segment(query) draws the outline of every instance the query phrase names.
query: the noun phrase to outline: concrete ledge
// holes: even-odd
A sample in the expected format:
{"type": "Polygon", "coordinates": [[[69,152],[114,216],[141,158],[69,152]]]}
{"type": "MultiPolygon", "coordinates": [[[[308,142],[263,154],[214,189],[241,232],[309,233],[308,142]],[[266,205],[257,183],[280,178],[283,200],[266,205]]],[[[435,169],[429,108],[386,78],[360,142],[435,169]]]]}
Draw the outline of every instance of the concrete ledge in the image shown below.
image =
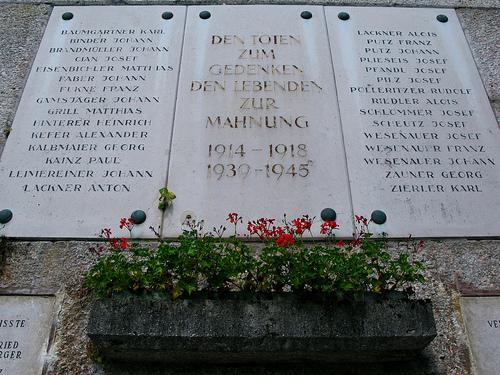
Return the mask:
{"type": "Polygon", "coordinates": [[[105,358],[129,361],[229,363],[296,362],[315,361],[334,362],[387,361],[413,358],[420,351],[437,335],[430,301],[420,301],[401,298],[392,299],[369,296],[357,301],[335,302],[321,296],[299,296],[287,294],[269,296],[232,294],[222,297],[183,299],[175,301],[142,297],[118,298],[99,300],[93,304],[89,320],[88,335],[105,358]]]}

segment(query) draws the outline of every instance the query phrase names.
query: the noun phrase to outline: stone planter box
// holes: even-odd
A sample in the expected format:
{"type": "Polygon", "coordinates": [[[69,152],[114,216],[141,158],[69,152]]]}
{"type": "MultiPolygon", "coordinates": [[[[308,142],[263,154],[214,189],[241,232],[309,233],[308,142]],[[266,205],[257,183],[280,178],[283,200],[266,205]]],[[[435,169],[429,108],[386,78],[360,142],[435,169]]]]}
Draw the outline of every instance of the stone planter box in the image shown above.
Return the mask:
{"type": "Polygon", "coordinates": [[[387,298],[369,295],[354,301],[335,302],[325,296],[284,294],[274,295],[247,295],[234,293],[221,296],[201,296],[173,301],[166,299],[145,297],[114,298],[95,301],[92,307],[88,327],[88,335],[104,357],[117,360],[140,361],[223,363],[243,363],[325,361],[330,362],[405,360],[412,358],[436,337],[436,329],[430,301],[412,300],[404,298],[387,298]]]}

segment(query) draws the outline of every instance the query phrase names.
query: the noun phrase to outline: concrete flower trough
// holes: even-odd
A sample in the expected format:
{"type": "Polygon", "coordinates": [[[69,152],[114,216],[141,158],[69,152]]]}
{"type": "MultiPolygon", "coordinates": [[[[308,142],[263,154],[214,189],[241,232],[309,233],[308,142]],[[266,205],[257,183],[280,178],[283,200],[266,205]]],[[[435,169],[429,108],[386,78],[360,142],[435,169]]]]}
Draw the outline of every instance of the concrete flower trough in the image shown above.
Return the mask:
{"type": "Polygon", "coordinates": [[[130,361],[226,363],[300,362],[314,361],[335,362],[364,361],[368,362],[411,359],[436,337],[436,329],[430,301],[383,297],[368,295],[358,299],[339,302],[322,295],[298,295],[286,293],[277,295],[264,295],[232,294],[213,296],[196,296],[192,298],[175,300],[147,297],[127,297],[96,300],[92,307],[88,328],[88,335],[103,356],[109,359],[130,361]]]}

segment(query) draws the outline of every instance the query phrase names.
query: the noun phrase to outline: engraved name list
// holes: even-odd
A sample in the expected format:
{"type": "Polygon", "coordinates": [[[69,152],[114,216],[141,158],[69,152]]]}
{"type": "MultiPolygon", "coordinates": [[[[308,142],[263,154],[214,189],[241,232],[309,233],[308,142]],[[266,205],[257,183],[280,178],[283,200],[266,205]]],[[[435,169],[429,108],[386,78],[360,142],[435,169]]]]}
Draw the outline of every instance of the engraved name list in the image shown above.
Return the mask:
{"type": "MultiPolygon", "coordinates": [[[[185,10],[183,6],[176,9],[176,16],[169,20],[161,18],[164,7],[117,8],[66,7],[55,9],[40,47],[29,78],[12,130],[2,161],[3,178],[7,181],[9,192],[19,202],[2,205],[14,208],[14,214],[19,215],[28,208],[38,213],[49,212],[53,216],[65,216],[62,232],[67,236],[95,235],[99,228],[108,226],[137,209],[151,210],[149,217],[155,226],[159,225],[161,215],[152,209],[158,190],[165,183],[169,141],[171,131],[185,10]],[[93,202],[93,210],[99,210],[99,215],[89,215],[86,201],[93,202]],[[70,19],[63,19],[62,14],[73,14],[70,19]],[[134,9],[140,10],[139,17],[134,9]]],[[[16,216],[6,229],[15,235],[16,220],[16,216]]],[[[53,221],[46,235],[58,233],[53,221]]]]}
{"type": "Polygon", "coordinates": [[[500,134],[490,106],[455,13],[449,10],[415,9],[390,9],[348,8],[342,9],[350,15],[349,20],[342,20],[337,16],[341,8],[327,9],[327,17],[331,33],[332,55],[338,87],[340,108],[346,143],[346,152],[350,175],[354,210],[366,212],[382,208],[389,217],[384,230],[392,236],[407,236],[410,232],[414,235],[429,236],[492,235],[498,214],[488,209],[495,202],[499,203],[497,191],[500,181],[498,167],[500,134]],[[391,18],[390,27],[384,22],[391,18]]]}

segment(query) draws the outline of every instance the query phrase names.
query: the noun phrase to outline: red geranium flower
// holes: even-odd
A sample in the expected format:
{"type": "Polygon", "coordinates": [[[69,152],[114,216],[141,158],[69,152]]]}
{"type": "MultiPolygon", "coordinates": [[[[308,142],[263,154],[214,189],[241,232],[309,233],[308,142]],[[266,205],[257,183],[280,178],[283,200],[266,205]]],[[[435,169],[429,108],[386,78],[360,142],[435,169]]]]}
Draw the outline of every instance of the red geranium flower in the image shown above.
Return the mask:
{"type": "Polygon", "coordinates": [[[127,228],[130,232],[134,226],[134,223],[132,219],[128,218],[122,218],[120,219],[120,223],[119,225],[120,229],[127,228]]]}
{"type": "Polygon", "coordinates": [[[292,224],[295,229],[293,230],[296,234],[301,235],[307,230],[310,230],[313,221],[308,215],[304,215],[300,218],[295,218],[292,222],[292,224]]]}
{"type": "Polygon", "coordinates": [[[293,234],[289,233],[285,233],[281,235],[276,239],[276,243],[282,248],[286,247],[287,246],[293,246],[294,244],[293,234]]]}
{"type": "Polygon", "coordinates": [[[325,234],[329,235],[333,234],[333,230],[337,228],[338,226],[336,222],[337,221],[333,221],[327,220],[321,224],[320,231],[321,234],[325,234]]]}
{"type": "Polygon", "coordinates": [[[127,249],[128,245],[128,241],[127,238],[123,237],[122,237],[120,239],[120,245],[119,245],[123,250],[127,249]]]}
{"type": "Polygon", "coordinates": [[[234,213],[229,213],[227,218],[226,220],[233,224],[237,222],[240,218],[238,214],[233,212],[234,213]]]}
{"type": "Polygon", "coordinates": [[[276,233],[279,227],[273,225],[275,219],[267,218],[261,218],[252,222],[248,222],[247,229],[250,234],[254,234],[258,235],[261,240],[267,240],[276,236],[276,233]]]}

